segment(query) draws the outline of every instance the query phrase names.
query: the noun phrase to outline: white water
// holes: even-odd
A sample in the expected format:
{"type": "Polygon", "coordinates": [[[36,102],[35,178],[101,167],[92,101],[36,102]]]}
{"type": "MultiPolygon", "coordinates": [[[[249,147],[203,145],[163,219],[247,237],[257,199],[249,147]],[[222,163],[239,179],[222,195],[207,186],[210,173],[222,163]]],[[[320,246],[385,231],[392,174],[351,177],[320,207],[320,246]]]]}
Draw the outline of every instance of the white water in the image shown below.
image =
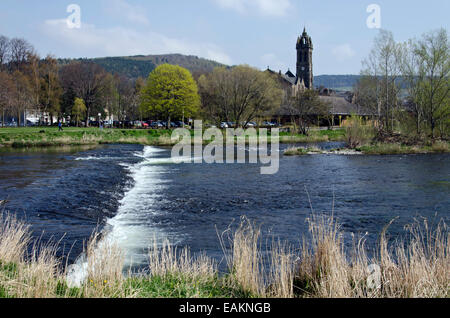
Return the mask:
{"type": "MultiPolygon", "coordinates": [[[[152,147],[145,147],[143,151],[134,155],[144,159],[140,162],[132,165],[121,164],[130,171],[133,182],[132,186],[128,189],[122,199],[116,216],[108,220],[105,227],[102,240],[99,244],[98,251],[101,251],[101,244],[107,243],[117,245],[125,255],[125,268],[145,264],[148,257],[146,253],[146,249],[154,245],[156,238],[158,246],[167,238],[167,234],[149,223],[149,216],[154,216],[161,212],[154,209],[155,202],[162,200],[161,194],[167,183],[164,176],[169,171],[162,164],[166,163],[169,164],[173,163],[172,158],[154,158],[157,153],[165,150],[152,147]]],[[[79,286],[87,279],[88,271],[88,262],[85,255],[81,255],[74,265],[70,266],[68,270],[67,281],[70,286],[79,286]]]]}

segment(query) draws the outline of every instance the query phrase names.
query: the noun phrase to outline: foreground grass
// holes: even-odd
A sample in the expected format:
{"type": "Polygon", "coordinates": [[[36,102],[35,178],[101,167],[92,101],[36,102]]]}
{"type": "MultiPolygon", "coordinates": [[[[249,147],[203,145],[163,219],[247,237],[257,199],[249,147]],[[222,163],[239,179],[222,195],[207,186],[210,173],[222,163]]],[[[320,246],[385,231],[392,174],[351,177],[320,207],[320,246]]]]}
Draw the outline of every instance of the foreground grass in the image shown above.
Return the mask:
{"type": "Polygon", "coordinates": [[[67,273],[60,270],[61,265],[56,257],[56,245],[34,245],[31,254],[25,252],[31,241],[29,226],[8,215],[1,215],[0,220],[0,298],[232,298],[269,297],[291,298],[295,297],[318,298],[366,297],[371,298],[411,298],[416,297],[441,298],[450,296],[450,285],[449,232],[444,221],[432,228],[426,221],[418,222],[407,228],[408,240],[389,244],[386,237],[387,227],[381,235],[378,250],[373,258],[368,258],[363,238],[353,240],[353,249],[349,251],[344,247],[344,235],[334,217],[312,215],[309,220],[310,238],[297,248],[278,242],[272,244],[270,250],[262,250],[261,228],[244,218],[236,231],[227,230],[219,236],[229,269],[229,274],[219,275],[216,262],[204,255],[193,256],[187,248],[179,251],[167,242],[161,247],[154,246],[150,249],[148,270],[137,275],[123,275],[123,253],[115,246],[99,240],[100,236],[96,235],[87,245],[85,252],[88,264],[86,278],[77,286],[69,286],[66,280],[67,273]]]}

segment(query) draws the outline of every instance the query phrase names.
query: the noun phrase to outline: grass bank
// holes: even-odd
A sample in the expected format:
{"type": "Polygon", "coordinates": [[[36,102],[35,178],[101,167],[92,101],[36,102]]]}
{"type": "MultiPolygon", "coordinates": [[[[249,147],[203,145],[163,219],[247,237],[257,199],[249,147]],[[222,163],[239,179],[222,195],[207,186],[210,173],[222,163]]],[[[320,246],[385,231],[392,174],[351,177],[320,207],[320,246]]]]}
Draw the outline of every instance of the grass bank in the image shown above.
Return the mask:
{"type": "Polygon", "coordinates": [[[139,144],[161,146],[172,145],[170,131],[164,130],[135,130],[105,129],[101,130],[97,128],[66,128],[60,133],[57,128],[4,128],[0,130],[0,146],[20,148],[31,147],[77,146],[120,143],[125,144],[139,144]]]}
{"type": "Polygon", "coordinates": [[[418,297],[433,298],[450,296],[450,283],[449,234],[446,224],[442,222],[433,229],[427,222],[417,223],[407,228],[408,241],[399,240],[389,245],[386,236],[387,229],[380,236],[379,248],[372,259],[368,257],[363,238],[353,240],[353,249],[349,251],[344,247],[344,234],[334,217],[312,215],[309,220],[310,238],[297,248],[284,243],[276,242],[267,250],[262,248],[261,228],[244,218],[236,231],[227,230],[219,235],[229,270],[228,274],[219,274],[216,262],[204,255],[191,255],[188,248],[178,251],[167,243],[160,247],[150,248],[148,269],[137,276],[124,275],[123,268],[124,260],[122,251],[112,244],[98,244],[99,236],[95,236],[86,246],[86,254],[88,262],[88,276],[78,287],[70,287],[66,281],[66,273],[62,271],[56,253],[57,246],[52,244],[43,245],[35,244],[31,255],[25,251],[32,242],[29,227],[9,215],[2,215],[0,221],[0,297],[21,298],[182,298],[229,298],[270,297],[289,298],[299,297],[308,298],[352,297],[407,298],[418,297]]]}
{"type": "Polygon", "coordinates": [[[377,143],[365,145],[357,148],[356,149],[361,152],[368,155],[384,155],[407,154],[425,154],[442,153],[446,153],[450,152],[450,143],[443,141],[438,141],[432,144],[412,145],[406,145],[399,143],[377,143]]]}
{"type": "Polygon", "coordinates": [[[332,142],[336,142],[345,141],[346,136],[344,129],[337,129],[335,130],[314,130],[310,132],[308,136],[304,135],[296,134],[284,133],[280,133],[280,143],[309,143],[332,142]]]}
{"type": "MultiPolygon", "coordinates": [[[[137,144],[157,146],[171,146],[175,144],[171,139],[172,130],[138,130],[106,129],[101,130],[98,128],[64,128],[64,131],[59,132],[57,128],[51,128],[0,128],[0,147],[26,148],[39,147],[85,146],[88,145],[111,144],[137,144]]],[[[280,133],[280,143],[298,143],[321,142],[343,140],[345,134],[343,130],[337,131],[314,131],[308,136],[280,133]]],[[[271,142],[270,135],[267,142],[271,142]]]]}

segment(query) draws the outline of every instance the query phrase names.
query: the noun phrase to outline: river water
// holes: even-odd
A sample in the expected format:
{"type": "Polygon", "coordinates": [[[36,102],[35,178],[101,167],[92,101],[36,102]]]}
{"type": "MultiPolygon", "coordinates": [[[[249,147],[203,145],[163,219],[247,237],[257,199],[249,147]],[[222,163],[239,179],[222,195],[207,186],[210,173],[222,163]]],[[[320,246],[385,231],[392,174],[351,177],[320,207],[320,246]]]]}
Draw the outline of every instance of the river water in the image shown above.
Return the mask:
{"type": "MultiPolygon", "coordinates": [[[[448,223],[450,216],[450,154],[377,156],[335,155],[318,155],[280,158],[280,171],[274,175],[260,175],[260,164],[174,164],[170,158],[170,149],[129,145],[110,145],[92,149],[55,149],[31,151],[0,150],[0,198],[9,200],[6,209],[24,219],[31,225],[33,236],[45,241],[60,241],[59,255],[68,257],[68,262],[72,264],[82,252],[84,243],[97,228],[125,250],[128,265],[145,266],[147,250],[156,238],[159,242],[166,239],[177,246],[189,246],[193,252],[203,251],[220,262],[224,258],[217,234],[236,224],[242,215],[262,226],[264,238],[275,237],[297,245],[307,231],[306,219],[311,215],[311,205],[315,212],[335,213],[346,235],[366,234],[368,246],[374,248],[380,231],[393,219],[398,217],[388,232],[395,238],[403,232],[404,226],[420,216],[433,220],[443,219],[448,223]]],[[[333,148],[340,145],[329,143],[318,145],[324,148],[333,148]]],[[[281,144],[281,151],[289,147],[281,144]]]]}

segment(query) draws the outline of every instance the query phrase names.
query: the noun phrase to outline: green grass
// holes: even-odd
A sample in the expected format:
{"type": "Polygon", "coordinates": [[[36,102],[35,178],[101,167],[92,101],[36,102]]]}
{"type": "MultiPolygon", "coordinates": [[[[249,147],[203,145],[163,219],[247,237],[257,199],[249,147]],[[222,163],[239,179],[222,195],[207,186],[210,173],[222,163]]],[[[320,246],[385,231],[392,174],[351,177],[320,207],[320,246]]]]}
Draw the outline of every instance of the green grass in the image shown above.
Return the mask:
{"type": "Polygon", "coordinates": [[[419,145],[409,146],[396,143],[379,143],[367,145],[361,147],[357,149],[363,153],[369,155],[388,155],[411,154],[422,154],[445,153],[450,152],[450,144],[447,142],[437,142],[431,145],[419,145]]]}
{"type": "MultiPolygon", "coordinates": [[[[55,126],[50,128],[0,128],[0,147],[26,148],[39,147],[85,146],[88,145],[111,144],[138,144],[158,146],[170,146],[174,144],[171,140],[171,130],[161,130],[105,129],[101,130],[98,128],[65,128],[61,133],[55,126]]],[[[345,140],[345,130],[327,131],[312,131],[309,136],[285,133],[280,133],[280,143],[310,143],[315,142],[338,141],[345,140]]],[[[271,142],[270,135],[267,142],[271,142]]],[[[193,130],[190,135],[194,135],[193,130]]]]}
{"type": "MultiPolygon", "coordinates": [[[[244,291],[233,279],[229,274],[219,278],[218,275],[196,279],[192,276],[181,273],[175,274],[168,274],[164,276],[147,276],[127,278],[120,288],[122,290],[121,294],[133,295],[134,298],[233,298],[250,298],[257,297],[249,292],[244,291]]],[[[55,290],[52,294],[57,298],[86,298],[84,292],[86,289],[85,285],[79,288],[70,288],[65,281],[58,281],[52,285],[55,290]]],[[[15,281],[18,276],[18,266],[12,263],[5,265],[0,264],[0,281],[15,281]]],[[[13,291],[0,283],[0,299],[5,298],[13,298],[17,297],[13,291]]]]}
{"type": "Polygon", "coordinates": [[[340,141],[345,141],[346,133],[344,129],[338,129],[336,130],[325,130],[315,131],[317,130],[310,131],[309,135],[294,134],[288,133],[280,133],[280,143],[315,143],[319,142],[340,141]]]}
{"type": "Polygon", "coordinates": [[[64,131],[59,132],[57,128],[6,128],[0,129],[0,146],[17,148],[32,147],[69,146],[106,144],[119,143],[128,144],[133,143],[149,145],[171,145],[170,135],[170,131],[166,130],[130,130],[114,129],[84,128],[64,128],[64,131]]]}
{"type": "Polygon", "coordinates": [[[181,274],[169,274],[165,276],[153,276],[142,278],[128,278],[125,284],[125,288],[137,291],[137,298],[248,298],[253,295],[247,293],[241,288],[237,286],[228,279],[228,276],[222,277],[217,276],[204,278],[196,281],[194,278],[181,274]]]}

